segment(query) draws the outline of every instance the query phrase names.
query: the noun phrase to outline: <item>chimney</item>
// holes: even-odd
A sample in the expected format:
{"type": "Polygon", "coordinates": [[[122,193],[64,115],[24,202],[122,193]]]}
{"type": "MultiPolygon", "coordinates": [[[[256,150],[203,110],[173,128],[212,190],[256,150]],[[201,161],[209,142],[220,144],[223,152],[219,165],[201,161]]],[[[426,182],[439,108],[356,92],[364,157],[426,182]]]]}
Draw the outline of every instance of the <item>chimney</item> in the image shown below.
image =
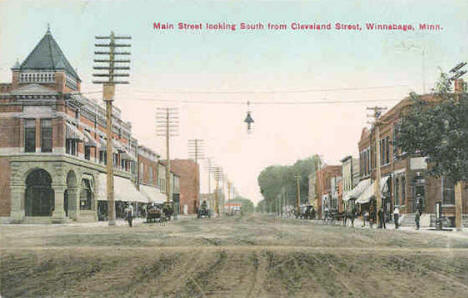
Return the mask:
{"type": "Polygon", "coordinates": [[[454,92],[456,93],[460,93],[464,92],[464,87],[465,83],[463,79],[459,78],[454,81],[454,92]]]}

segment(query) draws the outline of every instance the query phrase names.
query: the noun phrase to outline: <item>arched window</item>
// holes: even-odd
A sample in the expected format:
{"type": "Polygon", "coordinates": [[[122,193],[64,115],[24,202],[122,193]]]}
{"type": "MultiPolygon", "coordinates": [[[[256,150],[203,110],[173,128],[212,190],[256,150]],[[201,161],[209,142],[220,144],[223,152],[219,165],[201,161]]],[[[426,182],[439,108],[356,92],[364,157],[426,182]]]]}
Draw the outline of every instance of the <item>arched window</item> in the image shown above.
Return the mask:
{"type": "Polygon", "coordinates": [[[37,169],[32,172],[27,176],[26,180],[25,203],[25,216],[51,216],[54,205],[54,192],[51,186],[52,179],[48,172],[42,169],[37,169]]]}

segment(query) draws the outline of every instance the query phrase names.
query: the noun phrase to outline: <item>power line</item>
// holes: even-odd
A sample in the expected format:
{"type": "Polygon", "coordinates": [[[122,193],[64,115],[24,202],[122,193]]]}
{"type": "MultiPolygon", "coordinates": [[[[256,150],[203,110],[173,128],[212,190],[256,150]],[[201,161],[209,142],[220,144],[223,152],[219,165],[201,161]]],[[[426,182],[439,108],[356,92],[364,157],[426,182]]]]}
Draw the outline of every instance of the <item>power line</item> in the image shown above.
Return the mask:
{"type": "MultiPolygon", "coordinates": [[[[402,100],[395,98],[388,98],[384,99],[380,99],[358,100],[327,100],[325,99],[321,100],[299,101],[250,101],[251,104],[256,105],[306,105],[329,104],[350,104],[361,103],[384,102],[397,101],[402,100]]],[[[133,97],[130,99],[118,99],[124,101],[139,101],[162,102],[168,102],[176,104],[214,104],[218,105],[222,104],[229,105],[245,105],[245,102],[241,101],[231,101],[221,100],[217,101],[209,100],[169,100],[165,99],[145,98],[137,98],[133,97]]]]}
{"type": "MultiPolygon", "coordinates": [[[[358,87],[336,88],[309,89],[287,90],[223,90],[216,91],[204,90],[193,90],[195,91],[185,90],[161,91],[146,89],[135,89],[131,91],[142,93],[158,94],[260,94],[258,93],[267,94],[274,94],[297,93],[307,93],[320,92],[343,91],[357,91],[362,90],[383,89],[396,88],[401,87],[405,87],[410,86],[407,84],[399,84],[395,85],[374,86],[364,87],[358,87]]],[[[103,91],[90,91],[88,92],[82,92],[82,94],[100,93],[103,91]]]]}

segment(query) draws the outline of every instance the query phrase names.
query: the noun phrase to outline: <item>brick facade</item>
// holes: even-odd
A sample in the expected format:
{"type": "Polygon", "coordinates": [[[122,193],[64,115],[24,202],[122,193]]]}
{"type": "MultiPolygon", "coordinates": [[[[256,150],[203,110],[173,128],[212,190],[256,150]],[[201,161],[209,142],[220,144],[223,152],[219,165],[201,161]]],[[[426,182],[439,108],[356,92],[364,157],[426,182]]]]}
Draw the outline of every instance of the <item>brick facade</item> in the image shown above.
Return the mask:
{"type": "MultiPolygon", "coordinates": [[[[416,192],[424,193],[424,205],[423,212],[432,214],[435,213],[435,202],[442,201],[444,205],[444,215],[450,217],[454,217],[454,204],[450,203],[445,203],[442,186],[442,178],[429,177],[425,175],[428,166],[421,157],[414,156],[410,156],[401,152],[394,144],[395,140],[398,136],[398,126],[401,115],[407,111],[411,104],[411,100],[408,97],[400,102],[379,118],[381,121],[380,129],[381,169],[381,177],[389,177],[387,182],[388,192],[383,194],[384,204],[388,212],[398,205],[402,214],[415,212],[416,200],[416,192]]],[[[370,178],[374,181],[376,177],[376,151],[375,128],[373,127],[369,130],[364,128],[358,144],[360,155],[360,180],[370,178]]],[[[463,201],[463,213],[468,213],[468,190],[465,186],[462,193],[463,201]]],[[[420,98],[430,103],[436,104],[440,99],[429,95],[425,95],[420,98]]]]}
{"type": "Polygon", "coordinates": [[[317,197],[316,206],[319,218],[322,218],[323,200],[324,195],[330,195],[331,191],[331,177],[341,177],[342,167],[338,165],[329,165],[324,167],[317,171],[316,178],[316,187],[317,197]]]}
{"type": "Polygon", "coordinates": [[[198,197],[200,189],[199,174],[199,165],[192,160],[174,159],[176,160],[171,160],[171,169],[179,176],[180,198],[180,202],[181,214],[183,211],[185,206],[187,206],[188,214],[196,214],[199,204],[198,197]]]}

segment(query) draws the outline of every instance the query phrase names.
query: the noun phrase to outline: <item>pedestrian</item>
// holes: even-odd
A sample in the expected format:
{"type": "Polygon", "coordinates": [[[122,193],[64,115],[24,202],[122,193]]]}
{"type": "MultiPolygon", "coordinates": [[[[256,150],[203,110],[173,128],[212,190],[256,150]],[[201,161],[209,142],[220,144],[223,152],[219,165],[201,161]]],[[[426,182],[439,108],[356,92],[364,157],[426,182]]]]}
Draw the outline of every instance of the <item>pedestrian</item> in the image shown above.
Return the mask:
{"type": "Polygon", "coordinates": [[[420,226],[420,215],[421,215],[419,211],[416,211],[415,220],[416,226],[416,230],[419,230],[420,226]]]}
{"type": "Polygon", "coordinates": [[[398,229],[399,225],[399,218],[400,212],[399,214],[399,209],[400,208],[396,207],[395,206],[393,214],[394,218],[395,225],[395,229],[398,229]]]}
{"type": "Polygon", "coordinates": [[[357,212],[356,207],[353,203],[351,210],[351,216],[350,218],[351,222],[353,228],[354,226],[354,220],[356,216],[357,212]]]}
{"type": "Polygon", "coordinates": [[[130,202],[125,209],[124,211],[126,216],[127,222],[128,220],[129,227],[132,227],[133,215],[133,207],[130,202]]]}
{"type": "Polygon", "coordinates": [[[379,225],[378,228],[381,228],[386,229],[385,216],[385,214],[383,208],[381,207],[378,212],[379,221],[379,225]]]}
{"type": "Polygon", "coordinates": [[[363,214],[361,210],[361,212],[363,220],[363,224],[362,227],[365,227],[366,218],[367,220],[369,216],[369,213],[366,209],[363,214]]]}

